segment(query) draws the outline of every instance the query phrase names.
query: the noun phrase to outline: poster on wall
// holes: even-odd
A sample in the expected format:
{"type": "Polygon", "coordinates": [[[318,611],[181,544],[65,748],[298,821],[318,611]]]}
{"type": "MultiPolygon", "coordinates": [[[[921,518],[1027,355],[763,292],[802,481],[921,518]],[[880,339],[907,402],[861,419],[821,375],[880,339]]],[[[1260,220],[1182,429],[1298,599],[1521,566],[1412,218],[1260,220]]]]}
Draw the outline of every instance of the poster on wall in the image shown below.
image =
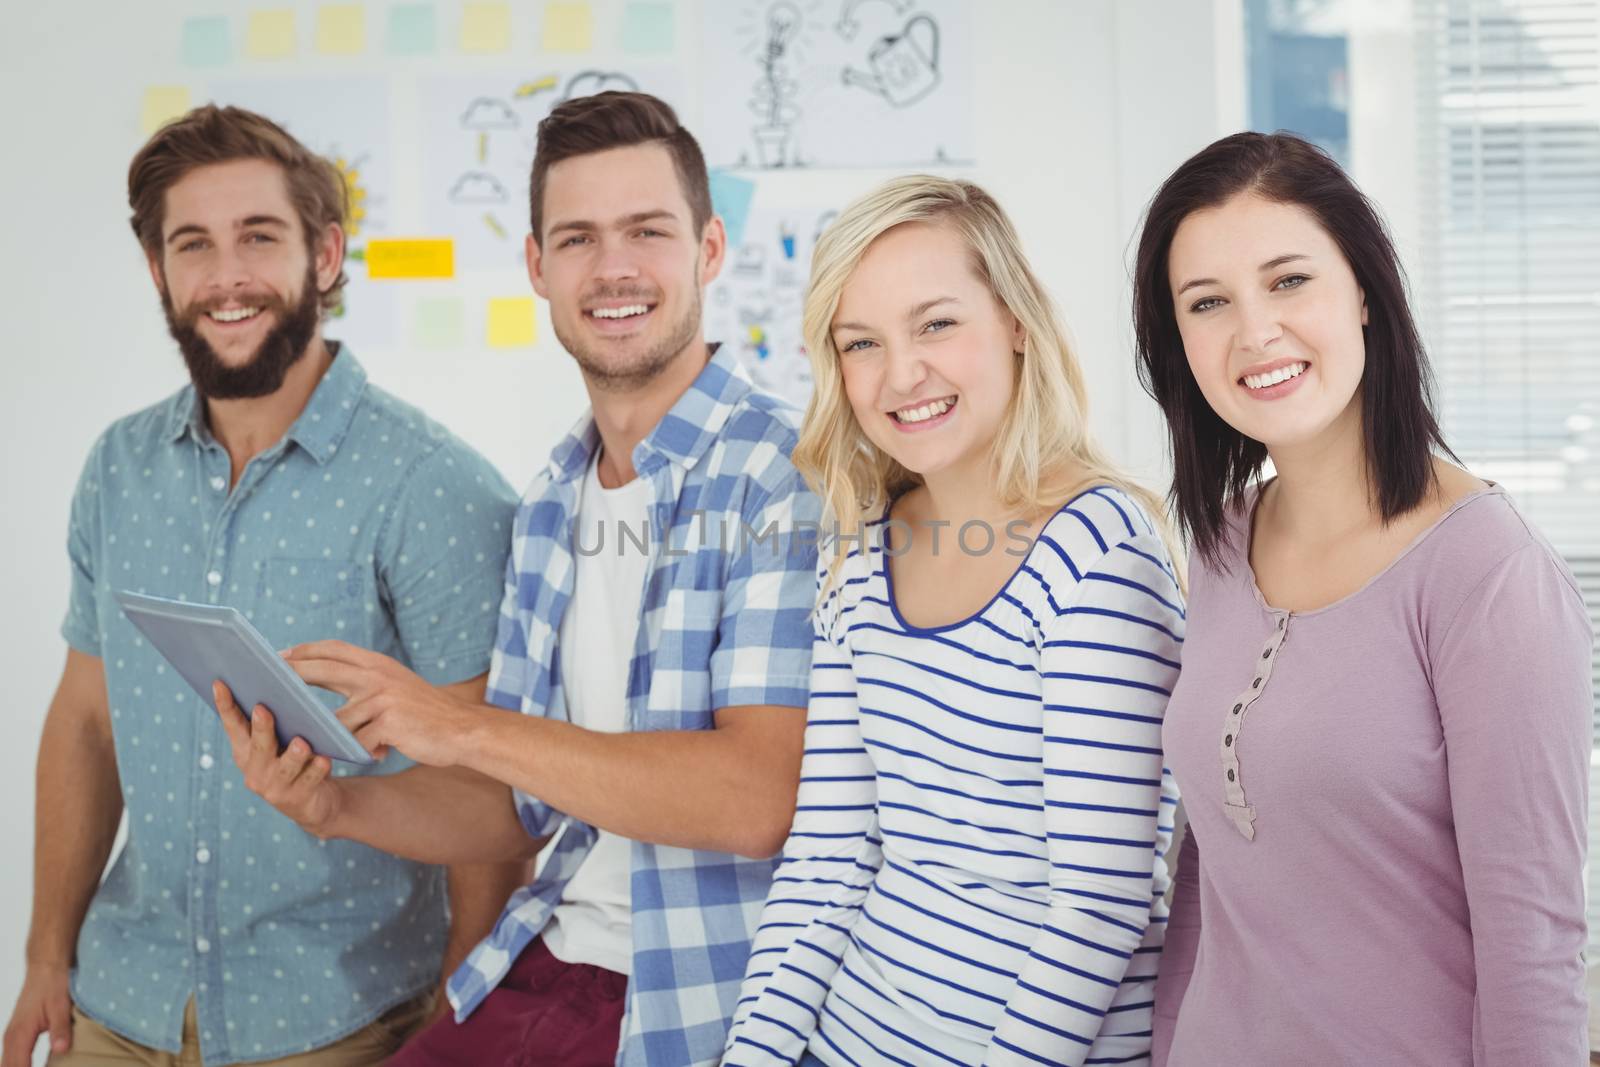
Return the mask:
{"type": "Polygon", "coordinates": [[[215,104],[240,106],[266,115],[311,149],[334,162],[349,193],[349,210],[345,222],[348,278],[342,311],[324,325],[326,336],[348,342],[358,352],[367,347],[390,347],[396,342],[396,298],[392,287],[368,279],[363,263],[367,240],[394,232],[390,199],[393,182],[389,85],[383,77],[302,78],[219,81],[210,83],[208,97],[215,104]]]}
{"type": "Polygon", "coordinates": [[[971,164],[975,157],[972,37],[965,0],[706,0],[704,7],[704,54],[712,61],[719,89],[706,94],[703,128],[708,163],[714,167],[761,170],[831,167],[926,167],[971,164]]]}
{"type": "Polygon", "coordinates": [[[739,243],[731,243],[722,273],[708,288],[704,324],[706,338],[734,347],[757,385],[804,409],[812,390],[812,374],[802,332],[803,301],[816,240],[837,212],[820,204],[763,205],[759,191],[741,228],[739,243]]]}
{"type": "Polygon", "coordinates": [[[662,65],[583,67],[532,64],[526,69],[434,77],[422,81],[419,127],[424,225],[430,233],[454,237],[457,269],[523,269],[524,239],[528,231],[528,187],[538,124],[558,102],[607,90],[637,90],[654,94],[681,111],[682,79],[673,68],[662,65]]]}

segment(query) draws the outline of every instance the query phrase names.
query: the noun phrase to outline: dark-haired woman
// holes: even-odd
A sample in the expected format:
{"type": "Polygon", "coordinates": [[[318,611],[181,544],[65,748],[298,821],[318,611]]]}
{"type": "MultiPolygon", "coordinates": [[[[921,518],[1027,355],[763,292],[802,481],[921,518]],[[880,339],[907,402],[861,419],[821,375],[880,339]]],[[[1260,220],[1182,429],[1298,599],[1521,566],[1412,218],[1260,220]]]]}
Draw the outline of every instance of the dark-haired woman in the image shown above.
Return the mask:
{"type": "Polygon", "coordinates": [[[1157,992],[1155,1058],[1182,1067],[1211,1064],[1575,1065],[1586,1061],[1583,872],[1592,705],[1590,623],[1571,572],[1503,491],[1452,464],[1430,408],[1427,367],[1392,246],[1374,210],[1335,163],[1304,140],[1244,133],[1217,142],[1178,168],[1152,201],[1139,249],[1134,312],[1142,377],[1170,423],[1177,511],[1193,542],[1188,637],[1164,729],[1164,745],[1191,819],[1157,992]],[[1276,476],[1257,483],[1268,458],[1276,476]]]}

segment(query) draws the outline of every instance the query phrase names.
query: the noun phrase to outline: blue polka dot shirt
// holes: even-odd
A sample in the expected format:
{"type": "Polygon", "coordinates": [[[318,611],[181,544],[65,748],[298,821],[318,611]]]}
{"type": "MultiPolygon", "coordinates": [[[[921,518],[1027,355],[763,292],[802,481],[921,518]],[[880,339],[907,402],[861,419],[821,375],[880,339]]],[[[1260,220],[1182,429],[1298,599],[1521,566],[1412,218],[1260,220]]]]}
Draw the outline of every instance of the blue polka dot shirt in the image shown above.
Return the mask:
{"type": "MultiPolygon", "coordinates": [[[[332,1043],[437,983],[446,930],[444,872],[347,841],[318,841],[245,789],[217,717],[123,616],[112,597],[119,589],[237,608],[277,647],[336,637],[397,657],[436,685],[471,679],[489,668],[516,496],[487,461],[422,414],[373,386],[352,354],[336,348],[334,360],[301,415],[278,443],[253,458],[231,488],[229,456],[205,426],[204,407],[191,388],[112,425],[93,447],[75,493],[70,520],[71,602],[62,633],[72,647],[103,662],[128,830],[127,842],[95,896],[81,931],[71,990],[80,1011],[147,1047],[178,1051],[186,1003],[195,998],[204,1064],[208,1066],[279,1057],[332,1043]]],[[[406,764],[393,756],[371,770],[335,763],[335,773],[392,773],[406,764]]]]}

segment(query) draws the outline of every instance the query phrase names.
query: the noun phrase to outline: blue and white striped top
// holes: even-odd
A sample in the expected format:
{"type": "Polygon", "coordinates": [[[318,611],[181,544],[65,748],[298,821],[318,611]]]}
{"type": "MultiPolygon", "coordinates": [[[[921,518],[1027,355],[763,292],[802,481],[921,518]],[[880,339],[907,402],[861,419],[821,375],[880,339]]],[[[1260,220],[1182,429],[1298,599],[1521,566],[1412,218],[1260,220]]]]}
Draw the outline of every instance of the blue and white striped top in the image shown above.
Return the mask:
{"type": "Polygon", "coordinates": [[[1177,792],[1162,764],[1159,730],[1177,670],[1185,617],[1169,557],[1145,513],[1119,490],[1098,486],[1074,498],[1049,520],[1013,576],[977,615],[941,628],[913,628],[899,614],[883,548],[883,521],[868,526],[865,554],[853,550],[816,614],[809,717],[796,818],[762,916],[724,1059],[730,1065],[794,1064],[806,1050],[826,1064],[1138,1064],[1149,1056],[1153,991],[1165,923],[1166,864],[1177,792]]]}

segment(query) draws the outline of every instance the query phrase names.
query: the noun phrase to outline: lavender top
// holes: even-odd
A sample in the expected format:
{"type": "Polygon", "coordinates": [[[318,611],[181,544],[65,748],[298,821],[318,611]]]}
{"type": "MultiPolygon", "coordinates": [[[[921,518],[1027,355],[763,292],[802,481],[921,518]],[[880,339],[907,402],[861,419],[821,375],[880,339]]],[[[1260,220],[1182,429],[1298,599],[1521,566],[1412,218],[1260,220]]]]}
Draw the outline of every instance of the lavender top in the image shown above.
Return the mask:
{"type": "Polygon", "coordinates": [[[1154,1063],[1248,1067],[1285,1064],[1574,1065],[1586,1062],[1584,862],[1592,723],[1591,626],[1571,572],[1498,487],[1463,498],[1362,589],[1316,612],[1283,612],[1264,602],[1248,562],[1248,524],[1257,493],[1232,511],[1223,569],[1194,560],[1183,668],[1167,712],[1163,741],[1190,818],[1157,991],[1154,1063]]]}

